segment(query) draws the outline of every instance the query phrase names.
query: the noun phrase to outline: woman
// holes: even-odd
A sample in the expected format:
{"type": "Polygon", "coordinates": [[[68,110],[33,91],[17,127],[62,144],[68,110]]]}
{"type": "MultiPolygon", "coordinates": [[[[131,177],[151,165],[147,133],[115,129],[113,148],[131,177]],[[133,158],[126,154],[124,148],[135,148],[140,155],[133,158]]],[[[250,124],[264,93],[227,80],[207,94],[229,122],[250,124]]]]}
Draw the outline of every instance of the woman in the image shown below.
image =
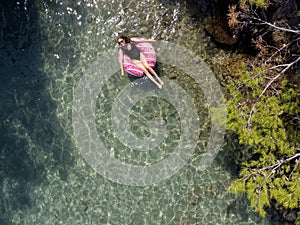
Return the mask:
{"type": "Polygon", "coordinates": [[[151,39],[142,39],[142,40],[134,38],[130,38],[125,36],[120,36],[116,39],[119,45],[119,50],[121,51],[120,55],[121,61],[120,59],[121,72],[121,76],[124,76],[123,61],[123,54],[126,54],[132,61],[136,66],[142,69],[142,70],[148,78],[152,81],[161,89],[163,84],[163,82],[158,76],[155,71],[151,68],[146,59],[144,55],[135,45],[135,43],[140,42],[155,42],[155,40],[151,39]],[[158,81],[159,82],[156,81],[152,75],[154,75],[158,81]]]}

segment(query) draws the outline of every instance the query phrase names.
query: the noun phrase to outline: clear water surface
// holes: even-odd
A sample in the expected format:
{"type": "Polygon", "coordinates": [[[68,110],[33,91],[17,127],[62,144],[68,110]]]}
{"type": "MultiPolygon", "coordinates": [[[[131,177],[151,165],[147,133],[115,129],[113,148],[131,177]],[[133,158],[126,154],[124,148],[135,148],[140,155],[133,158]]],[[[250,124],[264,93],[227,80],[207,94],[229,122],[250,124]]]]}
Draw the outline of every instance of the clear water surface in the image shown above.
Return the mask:
{"type": "MultiPolygon", "coordinates": [[[[158,69],[163,77],[175,80],[194,98],[198,113],[202,115],[201,126],[201,133],[194,156],[185,167],[169,179],[154,185],[142,187],[127,186],[111,182],[95,172],[83,158],[74,141],[72,122],[72,113],[73,89],[93,60],[108,50],[117,48],[115,39],[119,33],[168,41],[184,46],[203,58],[207,60],[209,51],[214,51],[217,58],[223,56],[222,51],[218,51],[209,40],[200,24],[190,15],[192,6],[179,1],[145,0],[141,1],[123,0],[63,0],[52,0],[34,1],[25,1],[2,3],[1,11],[1,42],[0,63],[1,119],[0,192],[1,206],[0,224],[41,225],[70,224],[152,225],[157,224],[161,225],[226,224],[238,225],[271,224],[267,219],[262,219],[250,208],[247,200],[241,196],[235,196],[227,192],[228,185],[235,175],[236,165],[231,155],[224,150],[220,152],[210,167],[203,172],[195,171],[210,132],[210,119],[207,113],[206,102],[202,92],[187,75],[182,73],[179,69],[160,64],[158,69]]],[[[165,118],[169,132],[163,147],[154,152],[135,152],[123,147],[112,134],[110,117],[113,97],[131,80],[127,77],[123,78],[117,73],[111,77],[99,95],[96,110],[99,136],[114,156],[123,162],[144,165],[150,164],[169,156],[180,136],[180,127],[178,113],[167,101],[157,98],[147,98],[137,103],[132,110],[131,120],[132,132],[141,137],[149,135],[145,121],[157,117],[165,118]]],[[[224,147],[233,148],[234,144],[224,142],[224,147]]]]}

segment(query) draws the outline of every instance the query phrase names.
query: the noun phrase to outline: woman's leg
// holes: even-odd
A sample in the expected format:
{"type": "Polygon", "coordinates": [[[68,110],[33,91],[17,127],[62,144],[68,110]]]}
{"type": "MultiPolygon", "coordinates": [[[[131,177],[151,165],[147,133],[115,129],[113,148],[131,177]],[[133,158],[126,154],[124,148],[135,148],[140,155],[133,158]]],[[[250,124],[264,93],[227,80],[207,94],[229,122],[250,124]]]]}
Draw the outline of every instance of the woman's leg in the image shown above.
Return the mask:
{"type": "Polygon", "coordinates": [[[161,89],[162,87],[162,85],[156,81],[146,68],[142,62],[138,60],[132,60],[133,63],[137,66],[142,69],[146,76],[153,82],[161,89]]]}
{"type": "Polygon", "coordinates": [[[158,80],[161,85],[162,85],[164,84],[162,80],[161,80],[157,74],[151,67],[148,63],[143,53],[141,51],[140,55],[140,59],[146,69],[150,71],[158,80]]]}

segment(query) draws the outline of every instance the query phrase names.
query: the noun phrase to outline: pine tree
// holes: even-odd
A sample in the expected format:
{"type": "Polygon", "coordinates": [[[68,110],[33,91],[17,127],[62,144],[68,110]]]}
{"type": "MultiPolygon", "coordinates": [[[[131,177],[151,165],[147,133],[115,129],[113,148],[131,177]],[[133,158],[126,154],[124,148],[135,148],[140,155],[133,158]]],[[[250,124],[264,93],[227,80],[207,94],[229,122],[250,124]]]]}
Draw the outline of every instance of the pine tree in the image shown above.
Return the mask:
{"type": "MultiPolygon", "coordinates": [[[[288,209],[297,209],[300,214],[300,85],[299,80],[295,79],[300,74],[294,74],[300,63],[299,48],[292,47],[300,43],[300,33],[299,26],[294,26],[289,25],[281,26],[266,20],[268,12],[268,4],[280,4],[276,1],[254,0],[240,0],[240,4],[236,6],[230,6],[228,14],[228,24],[237,36],[242,30],[253,36],[252,42],[258,52],[256,58],[250,63],[242,65],[240,70],[233,79],[229,80],[227,87],[229,91],[227,106],[228,117],[227,122],[227,128],[238,134],[240,143],[252,149],[250,159],[242,163],[239,178],[233,181],[229,191],[236,193],[245,193],[250,201],[252,207],[258,211],[262,216],[266,216],[266,210],[275,201],[288,209]],[[279,47],[272,46],[272,40],[265,39],[265,37],[272,37],[273,32],[280,32],[290,38],[288,42],[279,47]]],[[[299,214],[298,223],[300,224],[299,214]]]]}
{"type": "Polygon", "coordinates": [[[280,82],[281,88],[276,91],[276,94],[265,94],[260,96],[265,78],[257,73],[262,72],[265,68],[256,68],[250,72],[246,69],[245,63],[238,77],[231,80],[227,86],[230,94],[227,104],[227,128],[235,132],[239,135],[240,144],[244,145],[251,146],[256,159],[252,159],[242,163],[242,168],[239,175],[239,178],[233,181],[230,190],[234,193],[246,193],[250,201],[252,207],[258,211],[262,216],[266,215],[265,207],[270,207],[271,199],[275,200],[287,208],[300,208],[300,131],[299,117],[300,107],[299,88],[285,79],[280,82]],[[289,123],[293,120],[299,124],[289,123]]]}

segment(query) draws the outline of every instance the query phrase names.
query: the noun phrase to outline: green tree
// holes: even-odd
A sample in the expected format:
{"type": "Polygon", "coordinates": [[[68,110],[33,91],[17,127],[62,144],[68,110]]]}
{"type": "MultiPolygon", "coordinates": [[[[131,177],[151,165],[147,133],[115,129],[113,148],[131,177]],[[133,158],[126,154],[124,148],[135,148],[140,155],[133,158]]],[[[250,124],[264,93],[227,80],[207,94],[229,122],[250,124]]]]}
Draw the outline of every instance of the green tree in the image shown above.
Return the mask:
{"type": "Polygon", "coordinates": [[[247,161],[242,163],[242,168],[239,175],[239,178],[233,181],[230,190],[234,193],[246,193],[250,201],[252,207],[258,211],[263,217],[266,214],[265,207],[269,207],[272,198],[287,208],[300,208],[300,127],[299,123],[300,117],[299,113],[300,111],[299,88],[286,80],[276,83],[281,87],[274,91],[264,92],[263,86],[266,81],[262,75],[265,68],[257,68],[248,72],[245,63],[239,74],[239,76],[228,82],[227,88],[230,94],[227,104],[227,110],[228,114],[227,123],[227,128],[237,133],[241,144],[251,146],[253,150],[253,156],[247,161]]]}
{"type": "Polygon", "coordinates": [[[257,56],[251,63],[241,65],[241,70],[229,81],[227,86],[229,90],[227,128],[238,134],[240,143],[251,147],[252,153],[248,160],[242,163],[239,178],[233,181],[230,190],[235,193],[245,193],[250,201],[252,207],[258,211],[262,216],[266,216],[266,208],[270,207],[273,200],[288,209],[296,209],[300,212],[300,87],[299,76],[296,72],[300,62],[299,49],[293,46],[300,44],[300,34],[299,25],[295,26],[284,24],[279,25],[274,22],[265,20],[268,14],[268,4],[278,5],[279,1],[249,0],[240,0],[240,5],[229,7],[228,24],[236,35],[243,30],[253,37],[252,41],[258,52],[257,56]],[[273,40],[265,39],[272,36],[279,33],[286,38],[286,42],[281,45],[272,46],[273,40]]]}

